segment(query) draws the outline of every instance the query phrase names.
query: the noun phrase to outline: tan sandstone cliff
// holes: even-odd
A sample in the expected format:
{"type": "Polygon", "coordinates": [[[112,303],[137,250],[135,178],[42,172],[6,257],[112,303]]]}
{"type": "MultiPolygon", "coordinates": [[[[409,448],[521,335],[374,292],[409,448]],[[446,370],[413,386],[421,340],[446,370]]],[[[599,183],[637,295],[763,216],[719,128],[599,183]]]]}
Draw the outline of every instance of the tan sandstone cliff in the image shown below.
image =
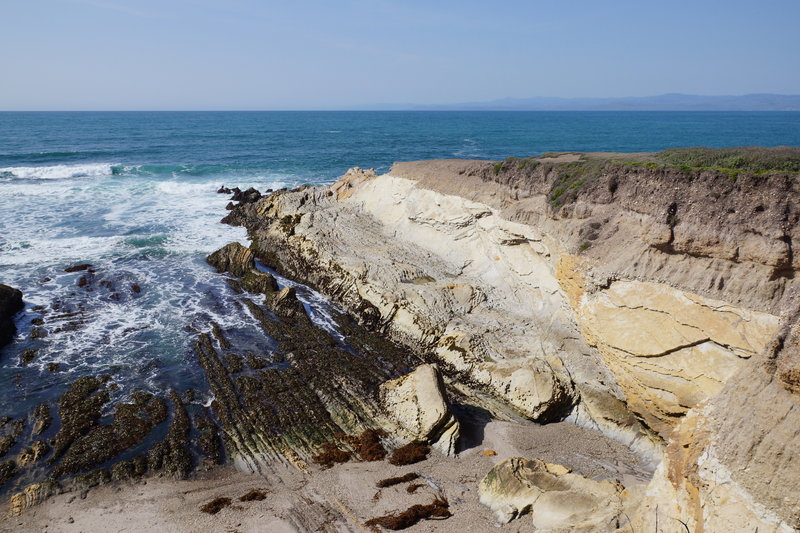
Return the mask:
{"type": "Polygon", "coordinates": [[[796,176],[780,173],[730,175],[712,170],[687,170],[655,165],[647,159],[567,155],[501,163],[456,160],[398,163],[383,177],[355,168],[330,188],[309,188],[273,195],[235,210],[227,221],[246,225],[253,240],[252,250],[262,261],[318,288],[368,325],[437,362],[448,384],[500,416],[520,416],[543,423],[566,418],[609,434],[660,463],[642,503],[626,527],[636,531],[790,531],[800,525],[798,439],[799,376],[793,298],[797,261],[792,250],[798,228],[796,176]]]}

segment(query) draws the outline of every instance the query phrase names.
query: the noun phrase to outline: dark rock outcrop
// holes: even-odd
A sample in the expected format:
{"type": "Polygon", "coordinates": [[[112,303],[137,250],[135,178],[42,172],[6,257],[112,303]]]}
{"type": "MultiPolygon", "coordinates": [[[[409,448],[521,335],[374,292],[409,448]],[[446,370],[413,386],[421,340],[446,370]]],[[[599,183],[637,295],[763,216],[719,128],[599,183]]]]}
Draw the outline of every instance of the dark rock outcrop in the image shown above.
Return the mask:
{"type": "Polygon", "coordinates": [[[23,309],[23,305],[22,294],[19,290],[6,285],[0,284],[0,348],[13,340],[16,330],[13,320],[14,315],[23,309]]]}

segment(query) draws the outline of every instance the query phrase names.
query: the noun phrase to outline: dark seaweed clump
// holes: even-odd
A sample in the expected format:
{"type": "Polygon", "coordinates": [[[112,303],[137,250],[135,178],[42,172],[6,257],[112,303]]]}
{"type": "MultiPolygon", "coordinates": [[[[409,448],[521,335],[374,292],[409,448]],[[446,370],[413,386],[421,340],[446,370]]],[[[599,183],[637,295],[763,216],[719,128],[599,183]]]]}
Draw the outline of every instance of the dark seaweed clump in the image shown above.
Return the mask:
{"type": "Polygon", "coordinates": [[[240,497],[239,499],[241,502],[260,501],[266,499],[266,491],[261,489],[252,489],[240,497]]]}
{"type": "Polygon", "coordinates": [[[406,489],[407,493],[412,494],[416,493],[417,490],[425,486],[425,484],[424,484],[417,483],[409,485],[406,489]]]}
{"type": "Polygon", "coordinates": [[[437,497],[431,504],[425,505],[414,505],[399,514],[387,515],[368,520],[364,525],[376,531],[378,526],[391,530],[399,530],[407,528],[416,524],[421,520],[433,518],[442,519],[448,518],[452,515],[449,510],[449,503],[441,497],[437,497]]]}
{"type": "Polygon", "coordinates": [[[375,484],[379,488],[385,488],[417,479],[420,477],[418,473],[408,473],[404,475],[396,477],[388,478],[379,481],[375,484]]]}
{"type": "Polygon", "coordinates": [[[394,451],[388,460],[391,465],[402,466],[416,463],[426,459],[430,451],[430,446],[417,443],[412,443],[396,449],[394,451]]]}
{"type": "Polygon", "coordinates": [[[345,438],[352,447],[357,455],[364,461],[380,461],[386,458],[387,452],[382,443],[380,438],[388,436],[385,430],[379,429],[368,429],[357,436],[346,436],[345,438]]]}
{"type": "Polygon", "coordinates": [[[230,498],[226,497],[217,497],[200,507],[200,509],[202,512],[214,515],[224,508],[231,505],[232,502],[230,498]]]}
{"type": "Polygon", "coordinates": [[[349,453],[338,448],[334,443],[329,442],[322,444],[320,454],[312,456],[312,462],[313,462],[327,468],[331,468],[334,464],[347,462],[350,458],[350,454],[349,453]]]}

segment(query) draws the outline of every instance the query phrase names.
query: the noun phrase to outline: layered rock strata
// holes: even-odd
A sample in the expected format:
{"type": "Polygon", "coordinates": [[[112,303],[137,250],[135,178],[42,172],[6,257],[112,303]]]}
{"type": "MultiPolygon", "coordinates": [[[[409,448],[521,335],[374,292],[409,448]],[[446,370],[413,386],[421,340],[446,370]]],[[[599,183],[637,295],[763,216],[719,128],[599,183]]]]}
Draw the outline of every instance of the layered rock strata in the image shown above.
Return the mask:
{"type": "Polygon", "coordinates": [[[257,270],[253,253],[239,243],[231,243],[209,256],[208,261],[219,271],[233,275],[228,281],[239,294],[242,308],[259,320],[266,339],[276,345],[270,353],[257,355],[245,353],[247,346],[213,326],[211,334],[200,333],[195,346],[198,360],[206,375],[214,398],[210,410],[220,422],[226,451],[238,468],[246,471],[270,472],[274,461],[286,462],[306,471],[310,459],[321,446],[335,444],[347,449],[351,446],[346,437],[374,427],[396,429],[397,425],[386,413],[379,400],[378,388],[381,383],[407,373],[421,362],[418,356],[363,328],[343,314],[334,317],[341,339],[313,323],[292,286],[280,288],[271,274],[257,270]],[[261,293],[265,299],[261,305],[252,293],[261,293]]]}

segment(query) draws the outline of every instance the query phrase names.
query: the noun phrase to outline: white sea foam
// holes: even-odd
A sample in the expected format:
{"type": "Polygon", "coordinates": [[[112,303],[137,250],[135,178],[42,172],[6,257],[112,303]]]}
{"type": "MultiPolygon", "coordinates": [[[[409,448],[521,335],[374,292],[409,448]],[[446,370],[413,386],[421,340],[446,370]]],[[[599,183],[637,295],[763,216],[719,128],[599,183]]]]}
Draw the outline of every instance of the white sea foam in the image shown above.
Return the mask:
{"type": "MultiPolygon", "coordinates": [[[[128,394],[130,386],[156,390],[174,386],[173,380],[200,380],[190,386],[203,389],[201,375],[181,362],[191,355],[191,342],[195,331],[207,331],[212,321],[227,331],[261,331],[258,321],[243,310],[225,280],[205,263],[205,255],[233,241],[246,242],[246,230],[219,223],[229,196],[215,193],[221,184],[245,189],[252,186],[262,191],[297,184],[300,179],[284,175],[269,175],[157,178],[131,167],[95,167],[97,175],[128,174],[124,179],[81,179],[78,175],[90,175],[88,166],[18,167],[0,172],[0,179],[10,180],[0,186],[0,221],[8,230],[0,236],[0,270],[4,271],[2,281],[23,288],[29,311],[33,305],[51,306],[57,299],[82,308],[80,328],[57,330],[75,319],[65,318],[62,324],[46,319],[48,335],[33,366],[44,369],[48,363],[61,363],[64,374],[110,372],[121,387],[119,394],[128,394]],[[95,287],[94,292],[75,289],[81,273],[65,274],[64,267],[81,262],[94,264],[99,279],[113,280],[123,295],[121,302],[112,300],[104,287],[95,287]],[[142,287],[142,293],[130,293],[133,282],[142,287]],[[58,175],[56,168],[69,169],[58,175]]],[[[334,331],[333,319],[315,311],[312,315],[334,331]]],[[[31,326],[29,322],[19,323],[21,340],[28,338],[31,326]]],[[[6,365],[17,366],[19,358],[6,358],[6,365]]],[[[323,303],[311,304],[317,310],[323,303]]]]}
{"type": "Polygon", "coordinates": [[[10,240],[0,243],[0,266],[21,265],[42,265],[56,263],[62,263],[66,264],[74,260],[82,261],[99,258],[112,252],[119,246],[123,238],[114,236],[108,237],[95,237],[82,236],[78,237],[52,238],[23,240],[10,240]]]}
{"type": "Polygon", "coordinates": [[[25,166],[0,168],[0,175],[5,174],[20,179],[63,179],[83,177],[99,177],[112,175],[114,167],[119,165],[112,163],[90,163],[92,164],[59,165],[32,167],[25,166]]]}

